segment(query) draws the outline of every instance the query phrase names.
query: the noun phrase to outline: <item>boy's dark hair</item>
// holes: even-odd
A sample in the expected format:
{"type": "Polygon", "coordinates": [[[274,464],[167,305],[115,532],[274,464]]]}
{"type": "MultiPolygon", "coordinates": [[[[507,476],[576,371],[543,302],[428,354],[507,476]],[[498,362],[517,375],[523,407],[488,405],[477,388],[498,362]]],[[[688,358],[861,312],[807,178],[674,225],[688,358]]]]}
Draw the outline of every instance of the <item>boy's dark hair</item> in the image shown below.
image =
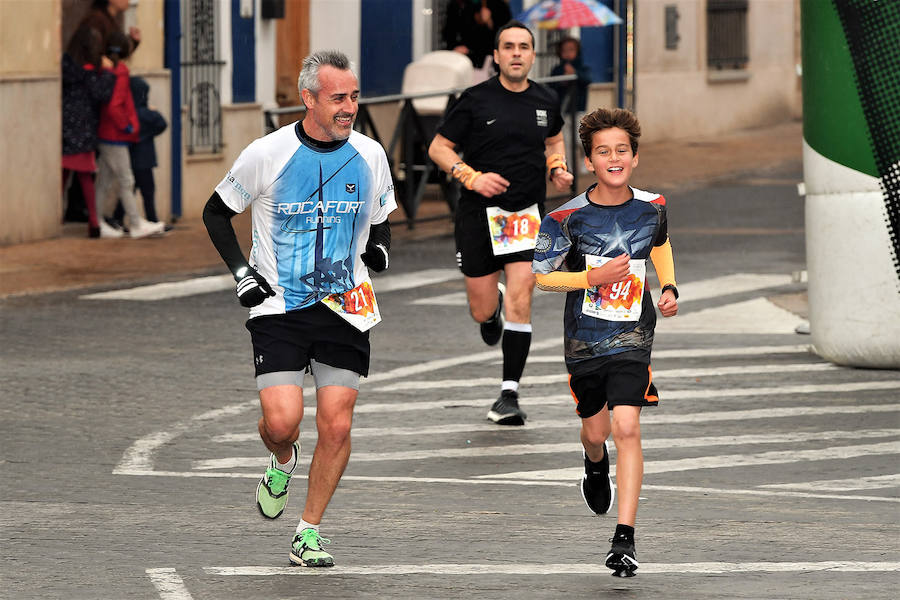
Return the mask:
{"type": "Polygon", "coordinates": [[[595,132],[615,127],[624,130],[628,135],[632,151],[635,155],[638,150],[638,140],[641,134],[640,124],[636,116],[631,111],[619,108],[611,109],[600,108],[582,118],[579,128],[579,136],[586,155],[590,156],[592,148],[592,137],[595,132]]]}
{"type": "Polygon", "coordinates": [[[121,31],[112,31],[108,37],[106,52],[107,56],[115,63],[126,58],[130,55],[132,48],[132,40],[128,35],[121,31]]]}
{"type": "Polygon", "coordinates": [[[509,29],[518,28],[525,29],[531,36],[532,49],[535,45],[535,40],[533,32],[523,23],[517,20],[511,20],[499,28],[495,36],[494,43],[494,50],[499,49],[499,43],[500,35],[505,31],[509,29]]]}

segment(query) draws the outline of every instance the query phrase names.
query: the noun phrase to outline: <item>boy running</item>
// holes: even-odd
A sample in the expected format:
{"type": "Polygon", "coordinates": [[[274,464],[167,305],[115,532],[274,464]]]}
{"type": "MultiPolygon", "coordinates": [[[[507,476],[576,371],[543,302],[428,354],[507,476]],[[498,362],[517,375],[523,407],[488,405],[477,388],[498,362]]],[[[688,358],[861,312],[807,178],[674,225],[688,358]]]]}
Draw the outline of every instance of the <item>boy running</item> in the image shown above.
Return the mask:
{"type": "Polygon", "coordinates": [[[568,292],[564,317],[565,357],[577,413],[582,420],[581,438],[584,449],[585,472],[580,486],[588,508],[597,515],[608,513],[615,495],[609,472],[609,458],[606,441],[611,432],[617,451],[618,522],[605,563],[618,577],[632,577],[638,568],[634,542],[634,528],[643,472],[639,417],[643,406],[654,406],[659,402],[649,363],[656,317],[649,291],[645,287],[646,259],[650,257],[663,290],[657,306],[664,317],[674,316],[678,309],[672,250],[668,238],[664,196],[629,187],[631,172],[638,164],[638,140],[641,128],[635,115],[624,109],[599,109],[583,118],[579,129],[587,169],[596,174],[597,182],[543,219],[536,242],[533,267],[540,289],[568,292]]]}

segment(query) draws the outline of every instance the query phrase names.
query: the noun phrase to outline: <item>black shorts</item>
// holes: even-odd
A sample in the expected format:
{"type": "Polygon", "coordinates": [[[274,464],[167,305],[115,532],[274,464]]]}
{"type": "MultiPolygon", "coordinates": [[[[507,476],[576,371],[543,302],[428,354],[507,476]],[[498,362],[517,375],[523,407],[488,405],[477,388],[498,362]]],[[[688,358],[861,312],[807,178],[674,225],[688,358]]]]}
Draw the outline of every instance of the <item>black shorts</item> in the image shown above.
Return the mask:
{"type": "Polygon", "coordinates": [[[369,333],[359,331],[322,303],[317,303],[310,307],[276,315],[266,315],[250,319],[245,324],[250,333],[254,355],[255,373],[257,377],[267,373],[286,371],[303,371],[309,365],[310,359],[337,368],[351,370],[364,377],[368,374],[370,354],[369,333]]]}
{"type": "Polygon", "coordinates": [[[635,406],[654,406],[658,404],[658,393],[652,381],[652,371],[648,361],[636,359],[629,352],[596,359],[596,368],[580,375],[570,375],[569,386],[576,403],[576,413],[582,418],[588,418],[595,415],[608,405],[610,409],[620,405],[635,406]]]}
{"type": "Polygon", "coordinates": [[[517,262],[532,262],[534,254],[533,250],[522,251],[514,253],[495,256],[491,244],[490,232],[485,206],[477,206],[465,207],[461,204],[457,213],[455,221],[455,237],[457,252],[457,263],[462,273],[468,277],[479,277],[489,275],[503,269],[506,264],[517,262]]]}

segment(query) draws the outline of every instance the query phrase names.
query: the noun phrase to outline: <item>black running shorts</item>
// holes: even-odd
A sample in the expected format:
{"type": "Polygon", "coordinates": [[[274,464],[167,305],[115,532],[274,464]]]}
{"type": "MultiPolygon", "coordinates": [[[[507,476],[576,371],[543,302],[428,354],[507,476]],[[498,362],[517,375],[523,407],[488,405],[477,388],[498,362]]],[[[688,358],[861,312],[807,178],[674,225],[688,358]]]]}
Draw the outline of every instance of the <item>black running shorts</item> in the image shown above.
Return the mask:
{"type": "Polygon", "coordinates": [[[494,255],[491,245],[490,232],[486,213],[484,207],[465,208],[461,205],[457,213],[455,224],[455,236],[458,266],[463,274],[468,277],[479,277],[492,274],[503,269],[504,265],[515,262],[532,262],[534,253],[530,250],[497,256],[494,255]]]}
{"type": "Polygon", "coordinates": [[[309,364],[311,358],[320,363],[337,368],[351,370],[364,377],[368,374],[370,354],[369,334],[358,330],[322,303],[317,303],[310,307],[277,315],[265,315],[250,319],[245,324],[250,332],[254,355],[255,373],[257,377],[267,373],[286,371],[303,371],[309,364]]]}
{"type": "Polygon", "coordinates": [[[570,375],[569,386],[576,403],[576,413],[582,418],[587,418],[595,415],[608,405],[610,409],[620,405],[637,406],[654,406],[658,404],[658,393],[652,381],[652,371],[648,361],[636,359],[630,352],[594,359],[596,368],[580,375],[570,375]]]}

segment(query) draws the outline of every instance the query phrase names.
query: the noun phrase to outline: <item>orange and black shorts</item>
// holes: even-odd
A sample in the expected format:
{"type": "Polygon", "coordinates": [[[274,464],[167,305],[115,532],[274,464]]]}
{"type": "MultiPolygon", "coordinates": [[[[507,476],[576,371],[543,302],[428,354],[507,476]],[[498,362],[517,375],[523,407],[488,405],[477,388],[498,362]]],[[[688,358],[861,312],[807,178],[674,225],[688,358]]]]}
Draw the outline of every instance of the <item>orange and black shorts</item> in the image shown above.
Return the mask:
{"type": "Polygon", "coordinates": [[[597,414],[607,405],[611,410],[620,405],[635,406],[656,406],[659,400],[656,388],[652,381],[652,371],[648,360],[636,359],[632,353],[627,352],[591,360],[590,369],[581,364],[580,374],[570,375],[569,383],[571,392],[576,402],[576,413],[582,418],[588,418],[597,414]]]}

